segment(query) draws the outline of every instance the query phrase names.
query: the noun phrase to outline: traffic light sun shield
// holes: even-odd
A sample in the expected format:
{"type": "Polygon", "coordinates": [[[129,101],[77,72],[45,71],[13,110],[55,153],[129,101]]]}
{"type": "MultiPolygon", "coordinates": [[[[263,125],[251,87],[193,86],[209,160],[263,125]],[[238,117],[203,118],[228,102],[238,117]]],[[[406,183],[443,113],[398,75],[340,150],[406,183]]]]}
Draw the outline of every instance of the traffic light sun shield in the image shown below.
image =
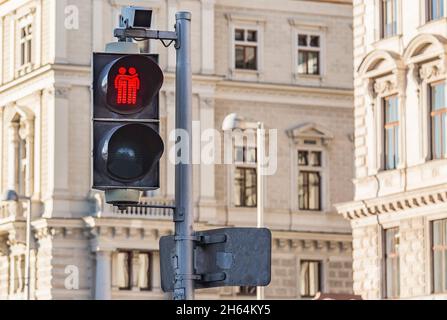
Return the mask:
{"type": "Polygon", "coordinates": [[[102,149],[102,157],[106,164],[107,172],[112,178],[123,181],[132,181],[141,179],[146,175],[159,160],[163,152],[163,143],[158,133],[148,126],[141,124],[128,124],[115,129],[111,132],[102,149]]]}
{"type": "Polygon", "coordinates": [[[128,55],[112,61],[101,71],[100,80],[97,84],[99,86],[98,90],[101,94],[103,101],[107,107],[111,112],[123,115],[129,115],[138,113],[151,106],[153,100],[158,93],[163,83],[163,73],[157,63],[147,56],[141,55],[128,55]]]}

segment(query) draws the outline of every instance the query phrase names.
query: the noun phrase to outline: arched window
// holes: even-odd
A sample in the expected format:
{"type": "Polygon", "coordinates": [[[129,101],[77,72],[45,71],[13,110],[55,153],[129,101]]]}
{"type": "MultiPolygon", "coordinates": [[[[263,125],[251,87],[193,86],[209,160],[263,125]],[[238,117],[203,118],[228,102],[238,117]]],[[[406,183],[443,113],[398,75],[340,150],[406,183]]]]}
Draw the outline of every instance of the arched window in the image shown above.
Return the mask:
{"type": "Polygon", "coordinates": [[[409,92],[419,103],[419,115],[420,143],[422,152],[420,156],[421,162],[428,160],[435,159],[447,158],[447,116],[446,93],[446,50],[447,40],[442,37],[428,34],[424,34],[418,36],[411,41],[405,50],[404,57],[406,64],[410,66],[411,82],[410,87],[414,89],[409,92]]]}
{"type": "Polygon", "coordinates": [[[366,115],[368,163],[369,174],[375,174],[381,170],[391,170],[399,168],[405,162],[405,143],[404,139],[405,135],[403,130],[405,119],[404,114],[406,81],[405,78],[405,68],[398,54],[392,52],[380,50],[376,50],[367,55],[362,62],[358,71],[360,76],[364,81],[365,98],[366,115]]]}

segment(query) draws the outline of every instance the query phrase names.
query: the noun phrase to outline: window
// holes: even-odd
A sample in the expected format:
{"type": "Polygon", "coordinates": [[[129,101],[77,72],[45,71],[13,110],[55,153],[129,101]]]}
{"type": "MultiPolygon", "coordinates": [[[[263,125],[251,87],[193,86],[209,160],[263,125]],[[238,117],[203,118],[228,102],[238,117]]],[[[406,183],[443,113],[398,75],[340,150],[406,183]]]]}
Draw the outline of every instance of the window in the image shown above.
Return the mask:
{"type": "Polygon", "coordinates": [[[257,287],[255,286],[240,286],[239,289],[239,295],[250,296],[255,296],[257,293],[257,287]]]}
{"type": "MultiPolygon", "coordinates": [[[[234,159],[236,166],[234,174],[234,205],[237,207],[257,207],[257,170],[256,166],[257,162],[257,151],[256,147],[250,147],[251,144],[244,140],[238,143],[245,146],[237,145],[235,146],[234,159]]],[[[253,142],[254,146],[255,142],[253,142]]]]}
{"type": "Polygon", "coordinates": [[[235,207],[256,207],[257,203],[256,194],[257,196],[257,172],[255,168],[238,167],[235,171],[235,207]]]}
{"type": "Polygon", "coordinates": [[[32,24],[28,24],[20,28],[20,66],[22,67],[27,65],[31,63],[32,61],[32,45],[33,33],[32,24]]]}
{"type": "Polygon", "coordinates": [[[121,251],[117,253],[115,269],[116,279],[115,285],[121,290],[130,290],[137,287],[140,290],[151,290],[151,270],[152,256],[150,252],[130,251],[121,251]]]}
{"type": "Polygon", "coordinates": [[[322,159],[322,151],[298,150],[298,167],[299,172],[298,181],[298,202],[300,210],[313,210],[317,211],[321,210],[321,181],[322,159]]]}
{"type": "Polygon", "coordinates": [[[447,150],[446,141],[446,125],[447,107],[445,103],[445,83],[439,83],[430,86],[430,110],[431,122],[431,153],[432,159],[438,159],[445,158],[447,150]]]}
{"type": "Polygon", "coordinates": [[[300,293],[302,297],[315,297],[317,293],[321,290],[321,261],[301,261],[300,272],[300,293]]]}
{"type": "Polygon", "coordinates": [[[258,55],[257,51],[258,47],[258,31],[254,30],[237,28],[234,32],[235,48],[235,69],[258,70],[258,61],[257,63],[258,55]]]}
{"type": "Polygon", "coordinates": [[[257,150],[256,148],[252,147],[236,147],[235,150],[235,163],[240,164],[256,164],[257,150]]]}
{"type": "Polygon", "coordinates": [[[432,251],[433,273],[433,289],[434,293],[447,293],[447,219],[432,221],[432,251]]]}
{"type": "Polygon", "coordinates": [[[384,135],[385,139],[384,143],[385,169],[388,170],[396,169],[399,159],[398,155],[399,145],[399,127],[398,104],[398,100],[397,96],[392,96],[384,99],[384,135]]]}
{"type": "Polygon", "coordinates": [[[316,75],[320,74],[320,45],[321,40],[319,35],[298,34],[297,44],[298,52],[298,74],[316,75]]]}
{"type": "Polygon", "coordinates": [[[427,21],[430,21],[439,19],[443,17],[444,15],[444,1],[446,0],[427,0],[427,21]]]}
{"type": "Polygon", "coordinates": [[[395,298],[399,297],[400,292],[400,288],[399,255],[399,228],[393,228],[385,230],[385,266],[386,298],[395,298]]]}
{"type": "Polygon", "coordinates": [[[381,0],[381,34],[382,38],[385,38],[393,36],[397,34],[397,0],[381,0]]]}

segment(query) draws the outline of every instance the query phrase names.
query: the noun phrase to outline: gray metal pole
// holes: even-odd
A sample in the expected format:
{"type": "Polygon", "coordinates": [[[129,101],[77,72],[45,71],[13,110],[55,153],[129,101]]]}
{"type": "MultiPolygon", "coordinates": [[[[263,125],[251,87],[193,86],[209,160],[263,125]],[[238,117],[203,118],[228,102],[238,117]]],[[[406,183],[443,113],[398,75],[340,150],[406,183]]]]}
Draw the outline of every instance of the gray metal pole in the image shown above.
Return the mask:
{"type": "Polygon", "coordinates": [[[175,189],[176,211],[174,219],[175,223],[176,256],[174,300],[190,300],[194,299],[194,274],[193,251],[193,227],[194,221],[192,199],[192,156],[191,152],[192,136],[192,80],[191,57],[191,36],[190,32],[191,18],[191,13],[187,12],[178,12],[176,15],[176,29],[178,38],[176,43],[177,55],[176,80],[176,129],[182,131],[186,134],[177,133],[177,139],[176,143],[180,143],[181,147],[180,163],[177,159],[175,174],[175,189]]]}

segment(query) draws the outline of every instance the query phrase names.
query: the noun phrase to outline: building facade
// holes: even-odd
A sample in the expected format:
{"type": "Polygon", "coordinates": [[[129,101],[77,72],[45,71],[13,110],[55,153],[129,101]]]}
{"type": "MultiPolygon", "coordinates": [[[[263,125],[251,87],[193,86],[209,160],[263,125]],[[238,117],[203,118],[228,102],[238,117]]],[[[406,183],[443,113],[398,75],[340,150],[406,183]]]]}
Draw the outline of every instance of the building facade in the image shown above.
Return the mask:
{"type": "MultiPolygon", "coordinates": [[[[352,243],[349,223],[336,212],[333,204],[352,199],[353,155],[352,76],[352,7],[349,1],[326,1],[182,0],[125,1],[85,0],[16,0],[0,2],[0,186],[2,190],[14,189],[21,195],[32,197],[32,247],[30,259],[30,288],[32,299],[157,299],[170,298],[160,290],[158,241],[161,236],[172,234],[172,213],[168,211],[131,209],[121,213],[105,204],[101,193],[91,190],[90,173],[91,137],[90,68],[92,52],[103,51],[106,43],[114,41],[113,36],[121,5],[141,5],[153,8],[153,28],[172,30],[176,10],[192,11],[193,116],[202,131],[210,128],[220,131],[224,117],[234,112],[254,121],[263,121],[267,129],[277,129],[277,172],[265,178],[265,223],[273,232],[272,282],[265,290],[266,298],[302,299],[313,297],[318,290],[327,293],[352,293],[352,243]]],[[[225,226],[256,226],[256,153],[253,145],[235,145],[235,163],[230,165],[199,164],[194,166],[194,204],[196,228],[200,230],[225,226]]],[[[30,209],[26,202],[2,202],[0,209],[0,299],[21,299],[25,297],[25,217],[30,209]]],[[[174,197],[174,166],[169,160],[169,134],[174,127],[175,97],[174,90],[175,50],[154,41],[140,43],[142,52],[159,53],[165,80],[160,96],[161,133],[167,149],[161,161],[161,189],[145,194],[145,203],[171,204],[174,197]]],[[[230,288],[197,291],[197,298],[252,298],[253,288],[230,288]]],[[[195,155],[206,140],[193,143],[195,155]]]]}
{"type": "Polygon", "coordinates": [[[338,211],[351,221],[353,229],[353,252],[354,292],[368,299],[409,299],[413,298],[445,299],[447,290],[446,241],[446,191],[447,187],[445,143],[446,132],[445,113],[446,50],[447,38],[446,1],[427,0],[407,1],[400,0],[372,1],[355,0],[353,4],[354,8],[355,114],[355,200],[337,206],[338,211]]]}

